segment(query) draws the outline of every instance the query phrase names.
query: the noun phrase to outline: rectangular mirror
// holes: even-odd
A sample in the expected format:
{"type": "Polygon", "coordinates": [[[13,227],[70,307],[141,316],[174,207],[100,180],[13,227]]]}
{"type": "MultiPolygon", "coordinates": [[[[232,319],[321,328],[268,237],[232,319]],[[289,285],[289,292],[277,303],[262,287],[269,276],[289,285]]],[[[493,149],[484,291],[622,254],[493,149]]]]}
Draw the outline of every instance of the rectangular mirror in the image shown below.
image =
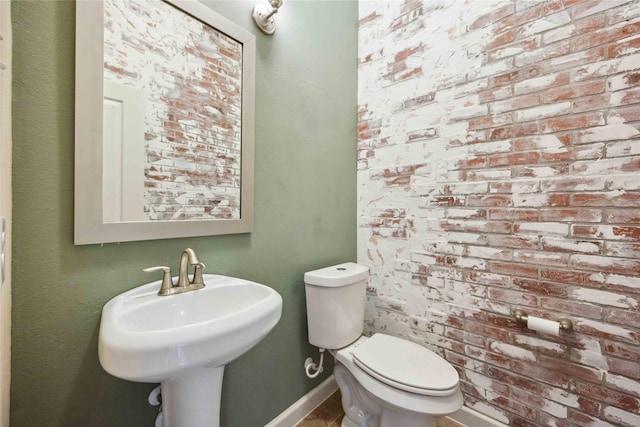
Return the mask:
{"type": "Polygon", "coordinates": [[[106,0],[76,2],[75,221],[75,245],[251,232],[253,224],[254,115],[255,73],[255,36],[198,2],[175,0],[106,0]]]}

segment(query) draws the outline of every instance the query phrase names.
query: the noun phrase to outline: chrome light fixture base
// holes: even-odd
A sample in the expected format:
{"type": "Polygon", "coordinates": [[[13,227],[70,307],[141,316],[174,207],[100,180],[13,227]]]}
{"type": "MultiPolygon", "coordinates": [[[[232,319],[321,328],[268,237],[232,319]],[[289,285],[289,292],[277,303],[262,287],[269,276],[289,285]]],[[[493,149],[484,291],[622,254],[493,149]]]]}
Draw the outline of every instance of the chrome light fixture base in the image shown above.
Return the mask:
{"type": "Polygon", "coordinates": [[[255,6],[252,12],[252,16],[256,24],[261,31],[269,36],[275,32],[275,21],[273,17],[278,11],[279,7],[283,4],[282,0],[268,0],[272,8],[271,10],[263,4],[259,4],[255,6]]]}

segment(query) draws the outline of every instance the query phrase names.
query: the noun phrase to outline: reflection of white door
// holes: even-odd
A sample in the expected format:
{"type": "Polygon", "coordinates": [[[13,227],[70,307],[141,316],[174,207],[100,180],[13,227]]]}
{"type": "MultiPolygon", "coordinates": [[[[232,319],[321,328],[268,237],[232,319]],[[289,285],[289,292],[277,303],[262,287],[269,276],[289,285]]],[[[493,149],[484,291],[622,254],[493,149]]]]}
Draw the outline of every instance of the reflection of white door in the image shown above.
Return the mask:
{"type": "Polygon", "coordinates": [[[135,88],[112,82],[104,81],[103,169],[103,222],[140,221],[145,220],[144,209],[144,122],[142,93],[135,88]]]}
{"type": "Polygon", "coordinates": [[[10,237],[11,225],[11,202],[12,198],[11,189],[11,51],[12,47],[10,13],[10,1],[0,1],[0,250],[1,254],[0,293],[0,427],[9,426],[9,396],[10,374],[10,333],[11,311],[11,241],[10,237]]]}

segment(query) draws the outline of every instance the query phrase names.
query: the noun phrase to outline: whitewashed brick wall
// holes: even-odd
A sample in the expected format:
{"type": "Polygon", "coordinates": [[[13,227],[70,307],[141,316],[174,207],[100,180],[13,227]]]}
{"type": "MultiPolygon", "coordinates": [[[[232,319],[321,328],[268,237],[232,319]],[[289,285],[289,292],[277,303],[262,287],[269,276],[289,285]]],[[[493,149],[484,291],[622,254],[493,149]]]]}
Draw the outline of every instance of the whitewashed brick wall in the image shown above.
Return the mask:
{"type": "Polygon", "coordinates": [[[143,143],[146,151],[144,209],[148,218],[152,220],[240,218],[240,208],[241,66],[241,46],[231,39],[161,1],[109,0],[105,2],[105,79],[140,89],[144,97],[145,133],[143,143]]]}
{"type": "Polygon", "coordinates": [[[459,369],[466,405],[512,426],[640,426],[640,4],[639,0],[463,1],[406,0],[402,1],[361,1],[359,26],[358,261],[371,268],[366,319],[367,329],[405,337],[434,349],[459,369]],[[558,337],[530,332],[509,315],[514,308],[522,308],[532,315],[553,319],[566,315],[574,320],[575,332],[558,337]]]}

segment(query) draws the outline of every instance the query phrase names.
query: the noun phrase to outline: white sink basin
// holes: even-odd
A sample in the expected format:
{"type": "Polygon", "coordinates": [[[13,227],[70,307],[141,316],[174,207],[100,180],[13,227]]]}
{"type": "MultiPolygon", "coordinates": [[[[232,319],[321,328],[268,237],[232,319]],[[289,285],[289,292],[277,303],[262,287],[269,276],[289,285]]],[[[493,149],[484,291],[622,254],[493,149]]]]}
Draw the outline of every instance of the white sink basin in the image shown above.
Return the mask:
{"type": "Polygon", "coordinates": [[[205,288],[175,295],[157,296],[161,281],[157,281],[138,287],[113,298],[103,308],[99,337],[99,358],[104,370],[117,377],[138,382],[165,382],[194,374],[198,369],[221,367],[239,357],[264,338],[280,319],[282,308],[282,298],[277,292],[266,286],[246,280],[218,275],[204,274],[205,288]]]}

